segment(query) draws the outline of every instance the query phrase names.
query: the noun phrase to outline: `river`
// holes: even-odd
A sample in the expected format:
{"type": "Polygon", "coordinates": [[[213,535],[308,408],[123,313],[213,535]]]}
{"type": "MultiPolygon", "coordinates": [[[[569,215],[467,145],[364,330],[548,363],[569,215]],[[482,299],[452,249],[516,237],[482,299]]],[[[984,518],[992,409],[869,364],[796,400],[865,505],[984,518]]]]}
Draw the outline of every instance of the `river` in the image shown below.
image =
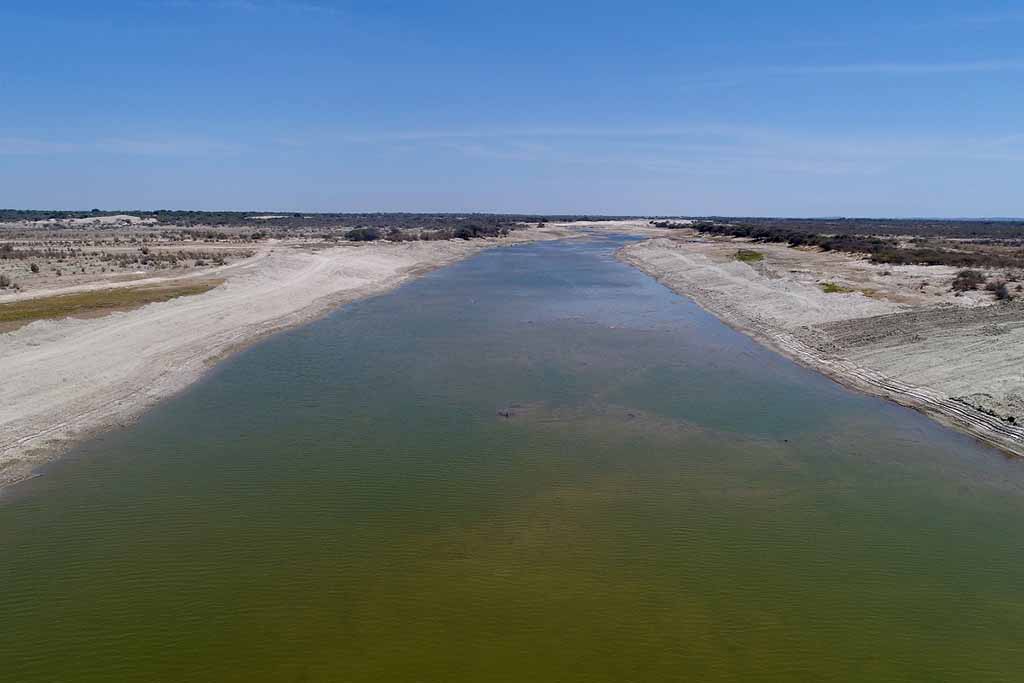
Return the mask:
{"type": "Polygon", "coordinates": [[[852,392],[759,346],[613,256],[630,237],[597,238],[499,248],[260,343],[220,364],[208,377],[128,427],[99,436],[0,499],[0,679],[14,681],[342,680],[347,681],[524,681],[1017,680],[1024,667],[1024,546],[1024,466],[904,408],[852,392]]]}

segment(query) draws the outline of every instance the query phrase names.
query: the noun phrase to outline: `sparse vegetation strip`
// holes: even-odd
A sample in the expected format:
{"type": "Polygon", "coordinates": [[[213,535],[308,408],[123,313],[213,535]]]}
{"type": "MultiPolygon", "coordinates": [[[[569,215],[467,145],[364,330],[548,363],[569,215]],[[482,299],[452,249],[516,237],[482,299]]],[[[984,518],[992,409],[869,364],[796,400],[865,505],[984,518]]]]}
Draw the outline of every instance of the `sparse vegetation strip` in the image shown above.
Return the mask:
{"type": "Polygon", "coordinates": [[[207,279],[197,282],[108,289],[43,297],[4,303],[0,303],[0,331],[6,331],[27,324],[36,320],[53,319],[81,316],[95,316],[138,307],[150,303],[165,301],[176,298],[204,293],[222,284],[223,280],[207,279]]]}
{"type": "Polygon", "coordinates": [[[792,247],[816,247],[824,251],[837,251],[866,255],[873,263],[890,264],[944,265],[966,268],[986,267],[1007,268],[1024,267],[1024,222],[960,222],[874,221],[862,220],[836,221],[766,220],[742,221],[701,220],[684,222],[652,221],[655,227],[697,230],[702,233],[747,239],[765,243],[785,243],[792,247]]]}
{"type": "Polygon", "coordinates": [[[739,249],[735,256],[736,260],[749,263],[762,261],[764,259],[764,255],[760,252],[746,249],[739,249]]]}

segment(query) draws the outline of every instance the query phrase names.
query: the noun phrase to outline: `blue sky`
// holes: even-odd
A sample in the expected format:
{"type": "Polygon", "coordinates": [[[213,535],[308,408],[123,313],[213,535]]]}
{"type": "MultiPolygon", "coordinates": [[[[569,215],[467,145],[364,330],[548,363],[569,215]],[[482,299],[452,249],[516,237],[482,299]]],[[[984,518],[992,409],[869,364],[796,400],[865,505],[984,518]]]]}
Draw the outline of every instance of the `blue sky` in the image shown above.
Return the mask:
{"type": "Polygon", "coordinates": [[[333,211],[501,211],[557,213],[832,216],[1024,216],[1024,2],[553,2],[330,2],[318,0],[162,0],[69,2],[6,0],[0,7],[0,206],[42,208],[166,208],[333,211]]]}

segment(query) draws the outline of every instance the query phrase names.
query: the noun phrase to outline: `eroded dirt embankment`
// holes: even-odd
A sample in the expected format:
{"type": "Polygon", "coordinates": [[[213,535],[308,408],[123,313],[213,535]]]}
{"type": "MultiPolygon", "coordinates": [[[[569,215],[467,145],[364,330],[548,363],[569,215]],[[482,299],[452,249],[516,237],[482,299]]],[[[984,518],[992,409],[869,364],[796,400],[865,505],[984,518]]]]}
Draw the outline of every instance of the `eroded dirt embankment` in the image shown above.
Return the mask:
{"type": "Polygon", "coordinates": [[[989,304],[980,292],[961,298],[948,293],[949,268],[908,266],[886,269],[847,256],[806,251],[780,246],[757,245],[764,259],[750,264],[735,260],[737,247],[751,245],[728,240],[708,240],[693,236],[650,240],[623,248],[618,257],[693,300],[731,326],[846,385],[918,409],[944,423],[967,432],[1007,452],[1024,455],[1024,323],[1024,304],[989,304]],[[839,294],[825,284],[843,282],[839,294]]]}

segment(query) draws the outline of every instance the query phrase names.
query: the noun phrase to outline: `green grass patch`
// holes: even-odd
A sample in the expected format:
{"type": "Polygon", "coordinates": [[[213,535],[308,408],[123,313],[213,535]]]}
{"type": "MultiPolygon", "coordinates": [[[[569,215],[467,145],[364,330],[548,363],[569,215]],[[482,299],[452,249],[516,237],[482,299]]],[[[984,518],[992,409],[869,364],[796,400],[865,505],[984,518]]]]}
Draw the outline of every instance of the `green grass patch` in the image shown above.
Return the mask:
{"type": "Polygon", "coordinates": [[[58,295],[0,304],[0,332],[15,329],[36,320],[75,317],[97,317],[117,311],[129,310],[148,304],[206,292],[221,284],[224,280],[204,280],[185,284],[149,285],[58,295]]]}
{"type": "Polygon", "coordinates": [[[841,286],[833,282],[820,283],[821,290],[826,293],[849,293],[855,291],[855,290],[841,286]]]}
{"type": "Polygon", "coordinates": [[[741,249],[736,252],[735,259],[742,262],[758,262],[764,260],[764,255],[760,252],[752,250],[741,249]]]}

